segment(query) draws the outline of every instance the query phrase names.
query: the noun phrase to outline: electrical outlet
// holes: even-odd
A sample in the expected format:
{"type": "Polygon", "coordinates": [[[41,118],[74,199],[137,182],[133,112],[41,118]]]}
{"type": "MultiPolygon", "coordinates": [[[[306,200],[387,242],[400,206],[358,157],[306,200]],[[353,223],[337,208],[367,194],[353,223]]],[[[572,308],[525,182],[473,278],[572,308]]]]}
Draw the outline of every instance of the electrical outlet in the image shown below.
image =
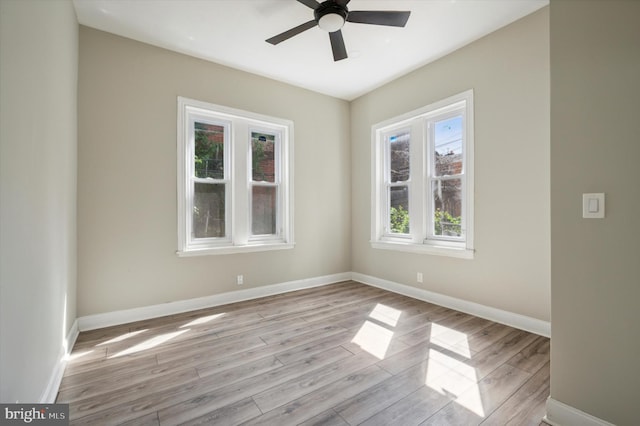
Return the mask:
{"type": "Polygon", "coordinates": [[[419,283],[423,283],[423,276],[422,272],[418,272],[417,275],[417,282],[419,283]]]}
{"type": "Polygon", "coordinates": [[[237,275],[237,285],[243,285],[244,280],[243,279],[243,275],[237,275]]]}

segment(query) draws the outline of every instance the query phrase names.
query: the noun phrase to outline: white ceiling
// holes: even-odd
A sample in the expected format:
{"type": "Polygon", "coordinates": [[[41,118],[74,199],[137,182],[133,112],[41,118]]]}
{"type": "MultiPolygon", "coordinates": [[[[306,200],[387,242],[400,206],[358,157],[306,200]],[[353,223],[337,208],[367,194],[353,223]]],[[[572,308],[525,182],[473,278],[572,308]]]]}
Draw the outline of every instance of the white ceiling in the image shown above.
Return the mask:
{"type": "Polygon", "coordinates": [[[405,28],[346,23],[342,30],[349,58],[338,62],[333,61],[328,34],[316,27],[274,46],[264,40],[314,18],[313,10],[295,0],[73,0],[80,24],[274,79],[346,100],[351,100],[396,78],[439,58],[548,4],[548,0],[352,0],[348,6],[350,10],[408,10],[412,13],[405,28]]]}

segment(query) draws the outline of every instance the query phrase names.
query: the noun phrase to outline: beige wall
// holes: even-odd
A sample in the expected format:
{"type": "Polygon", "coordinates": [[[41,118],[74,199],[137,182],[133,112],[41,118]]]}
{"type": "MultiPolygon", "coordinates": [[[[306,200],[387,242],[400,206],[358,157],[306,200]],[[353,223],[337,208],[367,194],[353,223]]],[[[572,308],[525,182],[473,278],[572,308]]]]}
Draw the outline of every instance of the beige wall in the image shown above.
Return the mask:
{"type": "Polygon", "coordinates": [[[79,235],[78,315],[82,316],[216,294],[241,289],[350,271],[350,194],[349,107],[347,102],[88,28],[80,27],[79,103],[78,231],[79,235]],[[296,247],[292,250],[183,258],[177,258],[176,179],[176,114],[177,95],[292,120],[295,124],[294,158],[295,230],[296,247]],[[244,275],[244,287],[235,285],[237,274],[244,275]]]}
{"type": "Polygon", "coordinates": [[[39,402],[46,394],[47,386],[63,355],[63,342],[76,317],[76,186],[78,26],[71,1],[0,0],[0,314],[0,402],[39,402]]]}
{"type": "Polygon", "coordinates": [[[549,49],[548,8],[544,8],[480,40],[352,102],[352,145],[353,217],[352,240],[353,271],[424,289],[548,321],[550,312],[549,161],[549,49]],[[475,260],[466,260],[372,249],[370,243],[371,125],[460,92],[474,88],[475,106],[475,260]],[[424,272],[424,284],[416,284],[416,272],[424,272]]]}
{"type": "Polygon", "coordinates": [[[551,5],[551,140],[552,302],[551,398],[618,425],[637,425],[640,396],[640,367],[638,357],[640,350],[640,261],[638,253],[640,198],[640,166],[640,126],[638,101],[640,97],[640,1],[564,1],[552,0],[551,5]],[[604,192],[606,196],[606,219],[581,219],[581,193],[604,192]]]}

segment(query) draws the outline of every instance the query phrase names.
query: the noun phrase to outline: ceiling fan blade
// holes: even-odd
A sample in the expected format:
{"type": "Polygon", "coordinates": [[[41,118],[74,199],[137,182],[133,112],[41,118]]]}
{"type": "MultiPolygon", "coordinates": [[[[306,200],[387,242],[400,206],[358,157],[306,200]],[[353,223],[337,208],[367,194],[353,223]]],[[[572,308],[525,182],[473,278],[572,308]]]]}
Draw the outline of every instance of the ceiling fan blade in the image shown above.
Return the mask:
{"type": "Polygon", "coordinates": [[[268,39],[265,41],[271,44],[276,45],[280,43],[313,27],[317,26],[317,21],[314,19],[284,32],[268,39]]]}
{"type": "Polygon", "coordinates": [[[310,8],[315,10],[316,8],[320,6],[320,2],[319,4],[316,0],[298,0],[298,2],[299,2],[310,8]]]}
{"type": "Polygon", "coordinates": [[[347,4],[351,1],[349,0],[334,0],[334,2],[341,6],[347,6],[347,4]]]}
{"type": "Polygon", "coordinates": [[[365,24],[384,25],[388,26],[403,27],[406,25],[411,11],[350,11],[346,20],[350,22],[365,24]]]}
{"type": "Polygon", "coordinates": [[[334,58],[334,61],[338,61],[347,58],[347,54],[345,45],[341,30],[339,30],[334,32],[330,32],[329,35],[334,58]]]}

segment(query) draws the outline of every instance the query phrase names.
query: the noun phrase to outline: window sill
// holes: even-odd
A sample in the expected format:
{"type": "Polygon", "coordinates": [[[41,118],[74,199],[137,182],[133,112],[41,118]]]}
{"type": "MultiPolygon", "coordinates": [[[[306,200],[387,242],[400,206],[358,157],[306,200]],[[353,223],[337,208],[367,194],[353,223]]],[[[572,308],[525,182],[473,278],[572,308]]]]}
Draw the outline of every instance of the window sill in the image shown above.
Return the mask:
{"type": "Polygon", "coordinates": [[[424,244],[420,244],[382,241],[371,241],[372,248],[377,249],[400,251],[405,252],[426,254],[466,259],[473,259],[475,251],[471,249],[464,248],[450,247],[436,246],[424,244]]]}
{"type": "Polygon", "coordinates": [[[188,257],[210,255],[215,255],[234,254],[254,252],[268,251],[290,249],[294,248],[295,244],[293,243],[275,243],[273,244],[257,244],[237,246],[226,246],[191,249],[183,251],[179,250],[175,253],[180,257],[188,257]]]}

